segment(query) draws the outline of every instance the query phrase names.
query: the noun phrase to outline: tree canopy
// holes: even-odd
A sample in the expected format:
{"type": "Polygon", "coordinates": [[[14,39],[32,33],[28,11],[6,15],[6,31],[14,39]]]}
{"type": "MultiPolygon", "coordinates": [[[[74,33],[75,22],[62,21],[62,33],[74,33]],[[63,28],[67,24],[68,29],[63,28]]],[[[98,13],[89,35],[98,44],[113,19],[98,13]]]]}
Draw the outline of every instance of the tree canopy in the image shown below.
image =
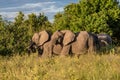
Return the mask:
{"type": "Polygon", "coordinates": [[[55,15],[54,20],[55,18],[54,25],[55,29],[69,29],[75,32],[79,31],[84,30],[96,33],[107,33],[114,37],[118,39],[120,39],[120,33],[119,35],[120,31],[120,8],[118,2],[115,0],[81,0],[77,3],[72,3],[66,6],[65,6],[64,10],[65,11],[60,13],[60,12],[55,15]]]}
{"type": "Polygon", "coordinates": [[[37,15],[33,13],[29,14],[27,19],[25,19],[24,13],[22,13],[21,11],[17,13],[19,14],[15,17],[14,22],[10,22],[5,20],[4,21],[1,15],[0,18],[0,35],[1,33],[0,40],[0,55],[13,55],[15,52],[15,54],[19,53],[17,54],[22,54],[26,52],[27,50],[27,46],[28,48],[29,44],[31,37],[34,33],[34,32],[38,32],[44,29],[49,29],[50,26],[51,28],[51,24],[48,20],[47,16],[44,16],[46,15],[39,13],[41,14],[37,15]]]}

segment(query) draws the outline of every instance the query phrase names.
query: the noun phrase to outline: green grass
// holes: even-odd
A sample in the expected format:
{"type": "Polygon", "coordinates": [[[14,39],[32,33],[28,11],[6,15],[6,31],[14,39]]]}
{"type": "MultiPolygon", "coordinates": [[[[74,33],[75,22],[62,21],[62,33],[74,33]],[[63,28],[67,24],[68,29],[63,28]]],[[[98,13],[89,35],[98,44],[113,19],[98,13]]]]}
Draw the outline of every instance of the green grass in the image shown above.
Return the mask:
{"type": "Polygon", "coordinates": [[[38,58],[37,54],[32,54],[30,57],[26,55],[22,56],[17,55],[9,58],[10,57],[1,57],[0,55],[0,80],[120,80],[120,55],[106,54],[108,55],[81,55],[79,59],[75,57],[61,57],[57,56],[52,58],[38,58]]]}

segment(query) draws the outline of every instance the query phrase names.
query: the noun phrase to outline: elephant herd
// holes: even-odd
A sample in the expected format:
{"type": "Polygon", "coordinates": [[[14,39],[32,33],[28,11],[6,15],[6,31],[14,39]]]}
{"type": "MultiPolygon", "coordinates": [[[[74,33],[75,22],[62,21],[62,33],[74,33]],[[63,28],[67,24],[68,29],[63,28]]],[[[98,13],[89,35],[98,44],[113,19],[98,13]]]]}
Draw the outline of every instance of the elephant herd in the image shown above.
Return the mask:
{"type": "Polygon", "coordinates": [[[99,51],[100,51],[101,48],[104,47],[108,46],[112,44],[112,40],[110,36],[107,34],[94,34],[90,32],[84,31],[82,31],[75,33],[70,30],[59,30],[55,31],[52,35],[49,31],[43,30],[45,31],[42,31],[38,33],[34,33],[34,35],[32,37],[29,48],[28,49],[29,53],[34,52],[35,52],[37,48],[38,52],[38,56],[45,57],[50,57],[54,55],[66,56],[71,55],[75,55],[79,57],[81,54],[90,53],[95,53],[99,51]]]}

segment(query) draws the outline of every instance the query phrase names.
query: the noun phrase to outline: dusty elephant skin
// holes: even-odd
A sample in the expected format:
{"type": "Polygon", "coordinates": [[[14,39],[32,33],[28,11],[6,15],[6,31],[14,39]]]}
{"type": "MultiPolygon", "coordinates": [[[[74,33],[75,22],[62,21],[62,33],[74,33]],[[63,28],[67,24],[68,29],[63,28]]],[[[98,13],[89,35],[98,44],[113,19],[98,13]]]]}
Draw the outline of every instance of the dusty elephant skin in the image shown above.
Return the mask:
{"type": "MultiPolygon", "coordinates": [[[[38,56],[41,56],[43,52],[43,45],[50,40],[50,33],[48,31],[44,30],[45,31],[42,31],[38,33],[34,33],[34,35],[32,37],[31,43],[29,49],[29,51],[33,49],[31,48],[37,49],[38,51],[38,56]],[[35,48],[35,47],[36,47],[37,48],[35,48]]],[[[33,51],[32,50],[32,52],[33,52],[33,51]]]]}
{"type": "Polygon", "coordinates": [[[96,52],[97,49],[99,49],[99,42],[97,36],[93,35],[95,34],[89,33],[86,31],[80,31],[80,32],[75,35],[77,35],[76,38],[75,42],[74,42],[71,44],[72,48],[71,49],[73,50],[71,50],[73,54],[77,55],[78,57],[82,54],[87,53],[91,53],[96,52]]]}
{"type": "Polygon", "coordinates": [[[75,35],[72,31],[68,30],[61,30],[61,31],[64,35],[62,42],[63,46],[63,47],[60,54],[62,55],[60,56],[66,56],[70,54],[71,52],[70,53],[71,49],[71,44],[75,39],[75,35]]]}
{"type": "Polygon", "coordinates": [[[70,51],[70,44],[74,41],[75,35],[72,31],[68,30],[62,30],[60,31],[61,30],[54,32],[52,36],[51,35],[51,40],[49,42],[45,43],[44,47],[43,56],[48,56],[46,55],[50,56],[54,54],[56,55],[60,55],[65,56],[69,55],[70,51]]]}
{"type": "Polygon", "coordinates": [[[72,31],[68,30],[63,30],[59,31],[56,31],[52,36],[51,40],[49,42],[45,43],[44,48],[46,49],[42,52],[44,52],[43,55],[46,56],[51,56],[53,54],[58,54],[62,56],[66,56],[70,54],[70,53],[74,53],[74,54],[79,56],[80,54],[87,53],[91,53],[95,52],[100,49],[99,41],[97,36],[94,34],[90,33],[86,31],[82,31],[75,35],[72,31]],[[55,37],[56,35],[57,32],[57,36],[58,36],[58,34],[59,32],[62,36],[59,35],[59,36],[60,37],[55,37]],[[61,39],[63,40],[60,40],[61,39]],[[58,42],[60,43],[57,43],[58,42]],[[59,50],[56,50],[57,49],[59,50]]]}
{"type": "Polygon", "coordinates": [[[43,48],[43,53],[42,57],[50,57],[54,54],[59,54],[59,53],[61,50],[62,46],[61,48],[62,45],[61,44],[62,41],[61,41],[63,37],[63,32],[62,34],[59,30],[55,32],[54,32],[51,37],[51,40],[45,43],[43,47],[44,49],[43,48]],[[60,49],[60,50],[56,50],[56,49],[60,49]],[[53,49],[54,49],[54,50],[53,51],[53,49]],[[55,51],[55,52],[54,53],[54,51],[55,51]]]}

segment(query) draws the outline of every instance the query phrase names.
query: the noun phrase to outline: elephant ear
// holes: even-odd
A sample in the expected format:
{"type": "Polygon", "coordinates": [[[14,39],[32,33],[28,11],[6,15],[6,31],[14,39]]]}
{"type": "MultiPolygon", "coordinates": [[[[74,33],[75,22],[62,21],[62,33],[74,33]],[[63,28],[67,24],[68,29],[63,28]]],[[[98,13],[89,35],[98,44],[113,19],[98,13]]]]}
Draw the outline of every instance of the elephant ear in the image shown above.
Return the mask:
{"type": "Polygon", "coordinates": [[[64,30],[60,32],[64,33],[63,44],[64,46],[69,44],[70,43],[74,41],[75,37],[75,35],[72,31],[68,30],[64,30]]]}
{"type": "Polygon", "coordinates": [[[48,41],[50,36],[48,32],[44,30],[44,31],[39,32],[39,46],[43,45],[44,43],[48,41]]]}
{"type": "Polygon", "coordinates": [[[78,34],[77,38],[75,39],[80,40],[84,39],[82,40],[86,41],[87,41],[87,40],[89,37],[89,33],[86,31],[80,31],[78,34]]]}
{"type": "Polygon", "coordinates": [[[37,43],[38,45],[39,35],[38,33],[34,33],[33,37],[32,38],[32,43],[33,41],[36,45],[37,43]]]}
{"type": "Polygon", "coordinates": [[[61,38],[63,37],[63,33],[59,30],[55,31],[51,37],[51,40],[56,41],[57,41],[61,38]]]}

